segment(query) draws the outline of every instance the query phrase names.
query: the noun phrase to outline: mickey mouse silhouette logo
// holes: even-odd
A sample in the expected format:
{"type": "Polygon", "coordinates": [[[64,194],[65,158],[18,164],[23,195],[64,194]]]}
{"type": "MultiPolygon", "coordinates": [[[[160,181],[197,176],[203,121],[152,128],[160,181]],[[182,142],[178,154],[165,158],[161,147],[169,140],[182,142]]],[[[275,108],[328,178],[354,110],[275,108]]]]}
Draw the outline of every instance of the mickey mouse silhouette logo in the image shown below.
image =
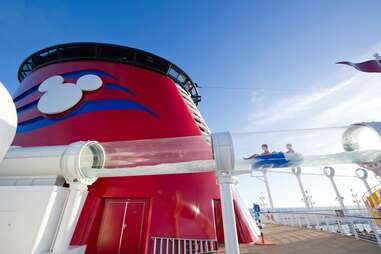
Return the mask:
{"type": "Polygon", "coordinates": [[[37,105],[38,110],[43,113],[48,114],[54,114],[61,113],[71,108],[77,104],[81,99],[83,95],[83,92],[90,91],[94,91],[98,89],[102,86],[102,82],[101,78],[96,75],[88,74],[81,77],[77,80],[76,84],[72,83],[64,83],[64,79],[61,75],[56,75],[49,78],[42,82],[38,89],[40,92],[44,93],[40,99],[37,105]]]}

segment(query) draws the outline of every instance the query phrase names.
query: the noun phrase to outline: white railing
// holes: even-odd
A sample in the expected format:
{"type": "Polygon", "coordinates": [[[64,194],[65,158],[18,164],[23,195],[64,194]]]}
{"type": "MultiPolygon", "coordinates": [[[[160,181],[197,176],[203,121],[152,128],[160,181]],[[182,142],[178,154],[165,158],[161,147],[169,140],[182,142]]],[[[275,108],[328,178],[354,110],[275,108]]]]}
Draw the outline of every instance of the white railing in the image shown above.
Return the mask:
{"type": "Polygon", "coordinates": [[[153,254],[194,254],[209,253],[217,250],[217,241],[214,239],[187,239],[179,238],[157,237],[150,237],[153,241],[153,254]]]}
{"type": "Polygon", "coordinates": [[[375,220],[380,218],[375,218],[353,212],[348,212],[348,216],[340,210],[333,211],[288,211],[266,212],[262,212],[262,221],[265,223],[272,223],[311,229],[322,230],[334,233],[351,236],[356,236],[361,239],[368,240],[376,243],[381,247],[381,229],[376,225],[375,220]],[[350,229],[354,226],[355,233],[350,229]]]}

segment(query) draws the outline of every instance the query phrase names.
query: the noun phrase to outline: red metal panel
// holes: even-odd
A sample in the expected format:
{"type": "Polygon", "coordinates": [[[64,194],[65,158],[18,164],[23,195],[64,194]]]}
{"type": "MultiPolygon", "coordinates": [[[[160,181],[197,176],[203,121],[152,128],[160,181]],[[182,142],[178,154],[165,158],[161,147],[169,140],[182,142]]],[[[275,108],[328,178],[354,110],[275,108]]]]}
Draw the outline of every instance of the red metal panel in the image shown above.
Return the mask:
{"type": "Polygon", "coordinates": [[[73,241],[80,242],[88,242],[90,237],[91,237],[91,233],[88,229],[94,222],[98,220],[100,221],[102,216],[101,212],[103,210],[103,203],[101,199],[96,197],[90,193],[89,195],[88,193],[87,199],[83,208],[83,211],[80,216],[79,221],[76,228],[77,234],[74,236],[73,241]],[[96,213],[92,212],[95,210],[96,212],[96,210],[100,211],[100,212],[96,213]]]}
{"type": "Polygon", "coordinates": [[[247,224],[249,222],[247,222],[243,213],[242,209],[247,209],[243,207],[240,207],[236,200],[235,199],[233,203],[234,205],[235,215],[236,219],[236,223],[238,239],[240,243],[250,243],[254,241],[255,241],[254,233],[252,232],[251,231],[247,224]]]}
{"type": "MultiPolygon", "coordinates": [[[[241,209],[246,209],[244,208],[239,207],[238,203],[235,200],[233,201],[236,220],[236,226],[238,239],[240,243],[249,243],[255,241],[255,236],[254,238],[253,232],[251,232],[247,224],[247,222],[245,218],[241,209]]],[[[222,217],[221,202],[218,198],[217,200],[214,200],[214,209],[215,223],[217,239],[218,243],[223,243],[224,241],[224,231],[222,217]]]]}
{"type": "Polygon", "coordinates": [[[222,217],[221,202],[219,199],[215,199],[214,202],[214,207],[215,225],[216,229],[217,241],[219,243],[223,243],[224,241],[224,233],[222,217]]]}

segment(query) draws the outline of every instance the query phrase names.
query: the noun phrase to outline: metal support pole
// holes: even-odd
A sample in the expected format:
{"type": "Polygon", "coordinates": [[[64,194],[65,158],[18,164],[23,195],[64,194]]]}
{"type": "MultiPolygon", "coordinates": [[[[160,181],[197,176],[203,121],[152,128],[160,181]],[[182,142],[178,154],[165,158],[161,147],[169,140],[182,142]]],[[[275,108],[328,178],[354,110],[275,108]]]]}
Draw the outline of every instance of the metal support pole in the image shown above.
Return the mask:
{"type": "Polygon", "coordinates": [[[302,229],[302,225],[300,220],[300,216],[298,218],[297,216],[297,221],[300,229],[301,227],[302,229]]]}
{"type": "Polygon", "coordinates": [[[319,216],[315,214],[314,217],[316,222],[315,229],[319,229],[321,224],[320,221],[319,216]]]}
{"type": "Polygon", "coordinates": [[[292,168],[292,173],[296,176],[299,186],[300,190],[302,194],[302,198],[304,202],[307,209],[309,209],[311,208],[306,195],[304,187],[302,183],[300,175],[301,175],[301,168],[299,167],[295,167],[297,168],[292,168]]]}
{"type": "Polygon", "coordinates": [[[305,220],[307,224],[306,225],[307,228],[310,228],[311,227],[310,224],[308,217],[308,214],[305,214],[305,220]]]}
{"type": "Polygon", "coordinates": [[[366,170],[362,168],[359,168],[355,170],[355,173],[357,177],[361,180],[362,180],[367,192],[371,195],[372,194],[371,189],[369,185],[367,180],[368,176],[368,174],[367,170],[366,170]]]}
{"type": "Polygon", "coordinates": [[[330,231],[330,229],[329,224],[327,218],[324,218],[324,220],[326,227],[326,229],[329,233],[330,231]]]}
{"type": "MultiPolygon", "coordinates": [[[[347,211],[344,204],[343,199],[343,198],[340,194],[335,182],[333,178],[334,178],[335,172],[334,168],[330,167],[325,167],[324,170],[324,174],[329,178],[334,190],[338,201],[342,210],[344,214],[344,217],[346,213],[347,215],[347,211]]],[[[350,230],[353,235],[354,235],[356,239],[360,239],[358,237],[358,235],[352,222],[350,222],[349,225],[350,230]]],[[[341,225],[340,226],[341,228],[341,225]]]]}
{"type": "Polygon", "coordinates": [[[232,175],[235,165],[235,161],[233,143],[230,133],[214,133],[212,136],[213,153],[216,165],[216,175],[217,175],[220,187],[221,202],[222,216],[224,228],[224,237],[226,253],[233,254],[239,254],[240,252],[238,242],[234,207],[233,203],[232,186],[239,181],[232,175]]]}
{"type": "Polygon", "coordinates": [[[70,185],[70,192],[64,210],[58,229],[57,234],[55,238],[52,250],[53,253],[65,253],[68,251],[71,240],[81,211],[87,196],[87,185],[79,183],[72,182],[70,185]]]}
{"type": "Polygon", "coordinates": [[[267,169],[263,169],[262,171],[264,178],[264,180],[268,196],[270,205],[271,211],[274,211],[274,206],[271,192],[268,179],[267,173],[268,173],[267,169]]]}
{"type": "Polygon", "coordinates": [[[291,214],[292,222],[292,226],[296,227],[294,226],[296,226],[296,221],[295,214],[291,214]]]}
{"type": "Polygon", "coordinates": [[[220,174],[218,178],[220,186],[221,201],[222,213],[224,229],[225,249],[226,253],[233,254],[238,254],[240,253],[239,249],[237,233],[236,228],[236,223],[234,209],[232,193],[232,185],[235,185],[237,183],[237,179],[229,174],[225,175],[220,174]]]}
{"type": "Polygon", "coordinates": [[[345,235],[341,224],[340,220],[337,220],[338,230],[340,231],[341,235],[345,235]]]}

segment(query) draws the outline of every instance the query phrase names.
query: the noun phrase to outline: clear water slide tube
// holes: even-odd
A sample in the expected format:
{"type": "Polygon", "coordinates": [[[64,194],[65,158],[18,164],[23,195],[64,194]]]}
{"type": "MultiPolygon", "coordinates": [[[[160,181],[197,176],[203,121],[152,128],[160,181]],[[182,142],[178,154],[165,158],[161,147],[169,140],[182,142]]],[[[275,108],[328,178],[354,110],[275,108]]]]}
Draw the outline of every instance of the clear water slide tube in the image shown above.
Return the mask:
{"type": "Polygon", "coordinates": [[[149,175],[172,174],[207,172],[214,171],[215,164],[213,159],[211,143],[211,136],[192,136],[185,137],[143,140],[101,143],[106,155],[106,159],[104,168],[97,168],[99,169],[90,168],[82,170],[88,177],[105,177],[126,176],[149,175]]]}
{"type": "Polygon", "coordinates": [[[233,133],[232,137],[235,150],[235,168],[239,173],[260,171],[264,169],[279,168],[311,167],[310,168],[327,166],[356,164],[362,166],[377,165],[377,162],[381,161],[381,143],[380,136],[376,128],[369,124],[355,124],[348,127],[321,128],[313,129],[264,132],[240,133],[233,133]]]}
{"type": "MultiPolygon", "coordinates": [[[[322,168],[326,166],[355,164],[362,165],[372,165],[381,160],[381,143],[379,135],[374,128],[363,124],[358,124],[347,127],[321,128],[313,129],[278,131],[237,133],[225,134],[231,137],[222,142],[224,147],[230,147],[231,156],[228,168],[225,167],[222,171],[229,171],[233,175],[246,174],[264,169],[303,167],[322,168]],[[261,150],[264,144],[268,146],[268,151],[261,150]]],[[[227,159],[230,154],[219,151],[212,145],[217,142],[217,133],[211,136],[203,136],[127,141],[100,143],[105,154],[105,162],[103,168],[86,167],[82,168],[82,173],[88,177],[107,177],[188,173],[205,172],[222,170],[218,167],[219,161],[215,158],[227,159]]]]}
{"type": "MultiPolygon", "coordinates": [[[[216,167],[216,156],[220,156],[212,148],[213,140],[212,136],[195,136],[193,137],[186,137],[101,143],[95,142],[80,142],[67,146],[35,147],[25,148],[15,147],[10,149],[0,165],[0,176],[23,176],[64,175],[67,166],[76,167],[82,176],[87,178],[167,174],[192,173],[214,171],[216,167]]],[[[324,128],[299,130],[235,133],[230,134],[232,157],[231,168],[224,171],[230,171],[234,175],[244,174],[267,168],[318,167],[330,166],[341,164],[356,164],[370,168],[377,169],[377,163],[381,161],[381,142],[377,129],[368,124],[357,124],[346,127],[324,128]],[[266,145],[267,149],[261,146],[266,145]]]]}

